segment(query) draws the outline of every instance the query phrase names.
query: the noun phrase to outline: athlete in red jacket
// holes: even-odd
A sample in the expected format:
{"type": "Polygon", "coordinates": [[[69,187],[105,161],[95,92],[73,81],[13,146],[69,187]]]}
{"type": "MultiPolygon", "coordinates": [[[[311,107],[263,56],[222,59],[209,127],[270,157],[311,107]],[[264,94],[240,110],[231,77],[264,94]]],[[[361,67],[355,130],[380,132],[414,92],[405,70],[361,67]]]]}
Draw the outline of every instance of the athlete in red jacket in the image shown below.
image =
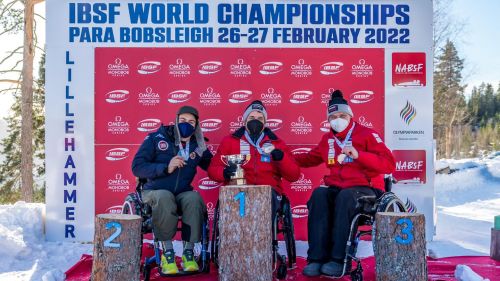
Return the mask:
{"type": "Polygon", "coordinates": [[[304,269],[303,273],[308,276],[316,276],[322,273],[331,276],[341,276],[346,245],[350,229],[350,223],[355,215],[357,198],[369,195],[380,196],[384,191],[384,174],[392,173],[395,168],[395,162],[391,151],[386,147],[378,133],[357,123],[352,120],[353,114],[351,109],[342,95],[342,91],[336,90],[332,95],[328,107],[327,116],[331,126],[330,132],[324,135],[318,145],[307,154],[300,154],[295,156],[297,163],[302,167],[312,167],[325,163],[331,173],[323,178],[327,187],[319,187],[314,190],[307,204],[309,212],[308,219],[308,264],[304,269]]]}
{"type": "Polygon", "coordinates": [[[242,166],[247,184],[252,185],[271,185],[273,188],[273,214],[277,207],[276,196],[283,193],[282,178],[292,182],[298,180],[300,173],[300,169],[296,163],[288,147],[283,140],[279,139],[269,128],[265,127],[265,123],[267,119],[267,112],[261,101],[254,101],[248,106],[243,115],[245,126],[240,128],[231,135],[224,138],[221,142],[216,154],[212,160],[208,170],[209,177],[215,181],[229,183],[230,177],[235,173],[236,166],[226,166],[221,159],[221,155],[243,154],[250,155],[249,162],[242,166]]]}

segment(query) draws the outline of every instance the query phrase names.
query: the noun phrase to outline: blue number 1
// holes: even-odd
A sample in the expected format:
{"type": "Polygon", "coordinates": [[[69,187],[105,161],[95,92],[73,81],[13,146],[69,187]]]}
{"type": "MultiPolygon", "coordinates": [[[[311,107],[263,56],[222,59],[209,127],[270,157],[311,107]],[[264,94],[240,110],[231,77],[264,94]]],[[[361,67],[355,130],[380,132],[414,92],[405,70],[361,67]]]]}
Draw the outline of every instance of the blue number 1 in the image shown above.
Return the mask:
{"type": "Polygon", "coordinates": [[[239,200],[240,206],[239,211],[240,217],[244,217],[245,215],[245,192],[239,192],[234,198],[234,200],[239,200]]]}
{"type": "Polygon", "coordinates": [[[401,218],[395,223],[398,225],[406,224],[406,227],[402,228],[401,232],[402,234],[406,234],[406,239],[405,239],[400,236],[399,235],[395,237],[396,242],[400,243],[401,244],[410,244],[414,238],[412,233],[413,225],[411,220],[407,218],[401,218]]]}

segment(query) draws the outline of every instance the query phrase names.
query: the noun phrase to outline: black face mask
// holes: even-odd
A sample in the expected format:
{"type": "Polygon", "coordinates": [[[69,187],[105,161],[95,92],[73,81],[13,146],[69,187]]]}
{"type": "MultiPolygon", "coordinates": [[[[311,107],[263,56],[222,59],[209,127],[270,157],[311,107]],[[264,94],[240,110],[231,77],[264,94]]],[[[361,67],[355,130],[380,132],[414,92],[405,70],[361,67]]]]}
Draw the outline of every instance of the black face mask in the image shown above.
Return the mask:
{"type": "Polygon", "coordinates": [[[246,123],[246,127],[248,131],[251,136],[255,136],[259,135],[262,131],[264,127],[264,123],[256,119],[252,120],[251,120],[246,123]]]}

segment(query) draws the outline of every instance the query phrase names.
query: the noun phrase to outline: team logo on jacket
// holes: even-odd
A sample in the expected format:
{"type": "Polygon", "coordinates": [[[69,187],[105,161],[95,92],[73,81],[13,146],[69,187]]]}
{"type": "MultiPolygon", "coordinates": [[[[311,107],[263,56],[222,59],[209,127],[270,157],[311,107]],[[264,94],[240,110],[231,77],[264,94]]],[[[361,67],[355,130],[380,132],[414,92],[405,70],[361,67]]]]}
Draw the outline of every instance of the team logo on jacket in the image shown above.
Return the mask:
{"type": "Polygon", "coordinates": [[[312,100],[313,96],[313,92],[312,91],[304,90],[300,90],[290,94],[290,102],[294,104],[299,104],[306,103],[312,100]]]}
{"type": "Polygon", "coordinates": [[[206,119],[200,122],[200,124],[201,128],[203,132],[208,132],[215,131],[220,129],[222,125],[222,120],[220,119],[206,119]]]}
{"type": "Polygon", "coordinates": [[[369,102],[375,98],[374,93],[373,91],[365,90],[361,90],[363,91],[358,91],[351,94],[350,97],[350,102],[356,104],[368,103],[369,102]]]}
{"type": "Polygon", "coordinates": [[[252,70],[251,65],[245,63],[243,59],[242,60],[241,58],[237,60],[237,64],[231,64],[230,67],[230,73],[235,77],[246,77],[250,75],[252,70]]]}
{"type": "Polygon", "coordinates": [[[129,156],[129,149],[125,148],[114,148],[107,151],[106,150],[105,156],[106,160],[111,161],[117,161],[125,159],[129,156]]]}
{"type": "Polygon", "coordinates": [[[108,190],[110,190],[113,192],[124,192],[130,189],[130,184],[128,179],[123,179],[123,178],[122,174],[118,173],[116,173],[114,178],[110,179],[108,179],[107,186],[108,186],[108,190]]]}
{"type": "Polygon", "coordinates": [[[299,59],[297,63],[298,64],[293,64],[290,69],[291,73],[292,76],[298,78],[304,78],[308,77],[312,75],[312,67],[310,64],[306,64],[304,60],[305,59],[299,59]]]}
{"type": "Polygon", "coordinates": [[[354,77],[361,78],[371,77],[373,74],[373,67],[372,65],[367,63],[365,59],[360,59],[357,64],[352,65],[351,69],[351,73],[354,77]]]}
{"type": "Polygon", "coordinates": [[[209,61],[199,64],[198,68],[198,72],[201,74],[206,75],[214,74],[221,71],[222,69],[222,63],[219,61],[209,61]]]}
{"type": "Polygon", "coordinates": [[[155,73],[161,70],[161,63],[157,61],[147,61],[138,65],[138,69],[137,72],[144,75],[151,74],[155,73]]]}
{"type": "Polygon", "coordinates": [[[160,140],[158,143],[158,149],[162,151],[166,151],[168,148],[168,142],[164,140],[160,140]]]}
{"type": "Polygon", "coordinates": [[[276,92],[277,91],[273,88],[268,88],[266,93],[261,93],[260,97],[262,102],[267,106],[276,106],[282,103],[282,97],[280,93],[276,92]]]}
{"type": "Polygon", "coordinates": [[[266,122],[266,126],[273,131],[276,131],[282,128],[283,122],[281,119],[268,119],[266,122]]]}
{"type": "Polygon", "coordinates": [[[161,120],[157,119],[146,119],[139,121],[137,124],[137,130],[141,132],[149,132],[158,130],[161,125],[161,120]]]}
{"type": "Polygon", "coordinates": [[[303,148],[297,148],[292,150],[291,152],[293,155],[306,154],[310,152],[311,150],[311,148],[301,147],[303,148]]]}
{"type": "Polygon", "coordinates": [[[297,117],[297,121],[291,122],[290,126],[291,128],[291,132],[297,135],[306,135],[311,133],[313,129],[311,128],[313,128],[311,123],[305,120],[306,119],[302,116],[297,117]]]}
{"type": "Polygon", "coordinates": [[[320,129],[321,131],[326,133],[330,131],[331,127],[329,122],[327,120],[323,121],[320,125],[320,129]]]}
{"type": "Polygon", "coordinates": [[[271,75],[276,74],[282,71],[283,69],[283,62],[271,61],[270,62],[266,62],[260,65],[259,70],[260,73],[264,75],[271,75]]]}
{"type": "Polygon", "coordinates": [[[217,105],[221,103],[221,97],[220,93],[216,92],[212,87],[208,87],[205,92],[200,93],[200,98],[199,100],[202,105],[207,106],[213,106],[217,105]]]}
{"type": "Polygon", "coordinates": [[[125,90],[114,90],[107,93],[106,92],[105,99],[107,103],[120,103],[125,101],[128,100],[129,96],[129,91],[125,90]]]}
{"type": "Polygon", "coordinates": [[[324,75],[332,75],[337,74],[343,71],[343,63],[341,62],[328,62],[320,66],[320,73],[324,75]]]}
{"type": "Polygon", "coordinates": [[[116,58],[114,62],[115,63],[108,64],[107,68],[107,72],[109,76],[110,75],[114,77],[122,77],[129,74],[129,66],[126,64],[122,63],[121,59],[120,58],[116,58]]]}
{"type": "Polygon", "coordinates": [[[160,97],[159,93],[155,92],[151,87],[147,87],[144,91],[140,92],[138,96],[138,100],[139,104],[146,106],[154,106],[160,103],[160,97]]]}
{"type": "Polygon", "coordinates": [[[365,116],[360,116],[358,119],[358,123],[368,128],[373,128],[373,126],[372,122],[368,121],[365,116]]]}
{"type": "Polygon", "coordinates": [[[303,218],[308,216],[308,210],[306,205],[298,205],[291,208],[292,213],[292,217],[295,218],[303,218]]]}
{"type": "Polygon", "coordinates": [[[211,190],[219,187],[223,184],[212,180],[207,177],[204,177],[198,181],[198,188],[204,190],[211,190]]]}
{"type": "Polygon", "coordinates": [[[234,91],[229,94],[229,102],[236,104],[237,103],[243,103],[248,102],[251,98],[253,93],[249,90],[236,90],[238,91],[234,91]]]}
{"type": "Polygon", "coordinates": [[[189,90],[176,90],[168,94],[168,99],[166,100],[170,103],[174,103],[174,104],[178,103],[182,103],[187,101],[190,100],[191,96],[191,91],[189,90]]]}
{"type": "Polygon", "coordinates": [[[105,213],[114,214],[121,214],[122,212],[122,207],[124,206],[120,205],[115,205],[110,207],[105,210],[105,213]]]}
{"type": "Polygon", "coordinates": [[[312,180],[308,178],[305,178],[305,176],[302,172],[301,175],[299,179],[291,184],[290,186],[292,190],[299,192],[306,192],[312,190],[312,180]]]}
{"type": "Polygon", "coordinates": [[[109,121],[107,125],[108,125],[108,133],[110,133],[114,135],[119,135],[128,133],[130,131],[130,127],[128,122],[124,121],[121,116],[115,116],[115,118],[113,121],[109,121]]]}
{"type": "Polygon", "coordinates": [[[189,75],[190,75],[191,71],[190,65],[183,63],[183,60],[180,58],[178,58],[175,64],[170,64],[169,67],[169,74],[175,77],[185,77],[189,75]]]}

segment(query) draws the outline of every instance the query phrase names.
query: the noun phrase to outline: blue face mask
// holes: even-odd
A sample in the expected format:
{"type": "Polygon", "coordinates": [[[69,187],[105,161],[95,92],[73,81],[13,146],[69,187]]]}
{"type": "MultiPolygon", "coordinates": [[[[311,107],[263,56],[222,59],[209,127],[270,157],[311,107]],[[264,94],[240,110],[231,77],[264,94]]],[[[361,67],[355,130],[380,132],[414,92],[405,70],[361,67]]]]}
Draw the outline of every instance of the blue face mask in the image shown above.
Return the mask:
{"type": "Polygon", "coordinates": [[[179,123],[178,126],[179,131],[182,138],[186,138],[190,136],[194,133],[195,129],[192,125],[186,122],[182,123],[179,123]]]}

